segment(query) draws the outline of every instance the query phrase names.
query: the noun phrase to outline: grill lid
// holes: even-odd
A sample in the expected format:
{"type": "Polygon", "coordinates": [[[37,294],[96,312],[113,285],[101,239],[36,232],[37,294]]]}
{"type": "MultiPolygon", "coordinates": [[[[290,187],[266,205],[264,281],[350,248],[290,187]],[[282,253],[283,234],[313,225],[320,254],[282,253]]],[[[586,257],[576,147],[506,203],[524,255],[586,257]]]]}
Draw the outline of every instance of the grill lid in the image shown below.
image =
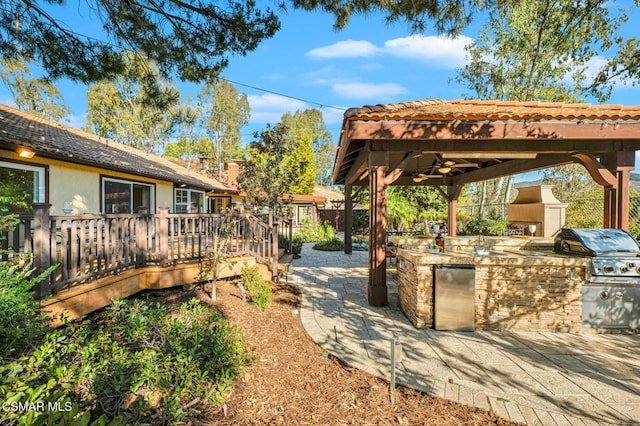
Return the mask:
{"type": "Polygon", "coordinates": [[[628,232],[618,229],[601,229],[579,228],[563,228],[559,234],[555,237],[554,244],[554,251],[561,253],[569,253],[592,257],[599,256],[614,256],[618,255],[629,256],[636,256],[640,254],[640,245],[628,232]]]}

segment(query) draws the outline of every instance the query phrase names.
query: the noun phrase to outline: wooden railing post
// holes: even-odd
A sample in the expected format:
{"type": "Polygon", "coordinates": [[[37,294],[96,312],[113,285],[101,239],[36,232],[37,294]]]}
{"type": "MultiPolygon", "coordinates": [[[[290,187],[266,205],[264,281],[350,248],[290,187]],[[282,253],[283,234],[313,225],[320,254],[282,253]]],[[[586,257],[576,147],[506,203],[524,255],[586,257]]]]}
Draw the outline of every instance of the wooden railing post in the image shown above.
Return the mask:
{"type": "Polygon", "coordinates": [[[272,275],[274,282],[277,277],[278,273],[278,265],[279,261],[278,257],[279,253],[279,224],[276,218],[271,228],[272,236],[272,240],[271,255],[273,260],[272,269],[272,275]]]}
{"type": "Polygon", "coordinates": [[[169,226],[168,219],[169,207],[166,206],[158,207],[159,211],[159,236],[159,247],[160,257],[159,262],[162,266],[168,264],[169,234],[169,226]]]}
{"type": "MultiPolygon", "coordinates": [[[[38,275],[44,272],[51,266],[50,239],[50,223],[49,210],[51,205],[47,203],[33,203],[34,221],[33,248],[35,273],[38,275]]],[[[36,298],[41,299],[48,295],[50,291],[50,277],[47,275],[44,279],[37,283],[34,289],[36,298]]]]}

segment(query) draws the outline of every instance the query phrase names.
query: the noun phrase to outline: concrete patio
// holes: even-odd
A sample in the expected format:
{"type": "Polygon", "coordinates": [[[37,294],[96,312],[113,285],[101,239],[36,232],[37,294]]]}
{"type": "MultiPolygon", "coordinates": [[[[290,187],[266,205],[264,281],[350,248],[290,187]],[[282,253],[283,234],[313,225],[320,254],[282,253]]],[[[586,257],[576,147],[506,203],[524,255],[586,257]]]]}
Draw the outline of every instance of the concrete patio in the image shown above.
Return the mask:
{"type": "Polygon", "coordinates": [[[389,381],[391,343],[394,336],[398,338],[401,346],[401,356],[396,366],[397,383],[464,404],[491,410],[501,417],[533,425],[565,425],[640,424],[640,335],[586,333],[582,334],[518,332],[449,332],[415,328],[398,308],[394,266],[388,266],[389,307],[374,308],[367,303],[368,253],[357,251],[349,255],[339,252],[312,251],[311,244],[304,244],[301,258],[293,261],[293,273],[289,274],[288,281],[300,287],[303,292],[301,319],[305,328],[312,338],[328,352],[347,363],[389,381]]]}

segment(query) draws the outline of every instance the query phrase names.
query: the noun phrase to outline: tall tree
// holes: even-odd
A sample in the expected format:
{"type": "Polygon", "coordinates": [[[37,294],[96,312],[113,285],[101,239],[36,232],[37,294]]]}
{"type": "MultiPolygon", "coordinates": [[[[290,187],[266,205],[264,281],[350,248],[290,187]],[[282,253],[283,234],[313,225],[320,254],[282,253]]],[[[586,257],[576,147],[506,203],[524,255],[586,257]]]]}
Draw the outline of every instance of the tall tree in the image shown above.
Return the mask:
{"type": "Polygon", "coordinates": [[[224,77],[209,82],[199,91],[198,96],[202,117],[202,126],[206,129],[214,144],[214,150],[209,155],[215,159],[216,173],[221,176],[224,162],[236,157],[240,151],[241,128],[247,124],[250,116],[250,108],[247,95],[243,93],[238,93],[234,85],[228,82],[224,77]]]}
{"type": "MultiPolygon", "coordinates": [[[[615,11],[607,0],[586,0],[578,2],[571,0],[546,0],[533,2],[524,0],[507,1],[503,7],[490,8],[488,20],[475,43],[467,47],[469,63],[459,71],[456,80],[466,85],[472,92],[469,96],[478,98],[523,101],[557,101],[574,102],[579,101],[589,92],[597,94],[600,100],[606,99],[606,91],[597,91],[588,76],[588,67],[598,53],[610,47],[620,26],[628,18],[623,11],[615,11]]],[[[481,182],[477,187],[477,201],[480,205],[510,202],[512,177],[490,182],[481,182]]]]}
{"type": "Polygon", "coordinates": [[[261,132],[253,136],[258,139],[250,144],[249,156],[238,179],[238,187],[247,193],[247,198],[252,204],[268,206],[274,208],[281,205],[280,196],[288,193],[298,177],[289,166],[287,159],[290,154],[292,146],[289,136],[289,131],[283,124],[279,123],[273,127],[269,126],[261,132]]]}
{"type": "Polygon", "coordinates": [[[12,95],[18,109],[35,114],[50,120],[59,122],[71,112],[69,108],[64,104],[64,100],[62,95],[55,85],[50,81],[46,79],[33,77],[27,63],[19,59],[14,60],[5,58],[0,58],[0,78],[12,95]]]}
{"type": "Polygon", "coordinates": [[[310,194],[313,192],[316,177],[312,143],[310,135],[305,135],[298,139],[293,139],[290,135],[291,146],[291,150],[284,160],[286,169],[296,177],[288,188],[287,192],[291,194],[310,194]]]}
{"type": "Polygon", "coordinates": [[[290,129],[292,140],[300,140],[305,136],[309,136],[312,141],[316,175],[316,182],[321,185],[327,185],[331,184],[331,179],[332,167],[335,156],[335,146],[333,143],[331,133],[327,130],[321,110],[315,109],[308,109],[292,113],[285,113],[282,117],[282,123],[290,129]]]}
{"type": "Polygon", "coordinates": [[[179,115],[174,114],[180,100],[180,93],[171,83],[162,79],[155,65],[132,54],[127,54],[127,73],[114,80],[98,82],[88,89],[88,105],[87,124],[89,130],[100,136],[143,150],[148,153],[162,148],[175,128],[179,115]]]}
{"type": "Polygon", "coordinates": [[[155,62],[164,76],[176,74],[183,80],[204,81],[216,76],[226,65],[230,54],[244,54],[255,49],[261,41],[274,35],[280,25],[277,16],[269,9],[260,10],[254,1],[241,1],[231,0],[222,4],[215,0],[203,0],[196,2],[187,2],[180,0],[132,0],[124,1],[102,0],[83,0],[75,3],[74,12],[83,16],[68,24],[54,17],[60,15],[59,7],[66,6],[67,0],[37,0],[33,1],[3,1],[0,10],[0,51],[5,59],[24,59],[41,63],[51,79],[63,77],[87,83],[113,78],[126,72],[128,65],[121,55],[122,50],[135,51],[155,62]],[[87,19],[94,19],[101,22],[104,35],[82,34],[74,26],[87,19]]]}
{"type": "Polygon", "coordinates": [[[171,118],[177,131],[177,141],[168,143],[165,147],[163,156],[170,158],[186,160],[187,164],[187,169],[190,170],[193,162],[202,155],[201,148],[204,139],[198,124],[201,112],[200,105],[189,99],[187,101],[178,106],[172,111],[171,118]]]}

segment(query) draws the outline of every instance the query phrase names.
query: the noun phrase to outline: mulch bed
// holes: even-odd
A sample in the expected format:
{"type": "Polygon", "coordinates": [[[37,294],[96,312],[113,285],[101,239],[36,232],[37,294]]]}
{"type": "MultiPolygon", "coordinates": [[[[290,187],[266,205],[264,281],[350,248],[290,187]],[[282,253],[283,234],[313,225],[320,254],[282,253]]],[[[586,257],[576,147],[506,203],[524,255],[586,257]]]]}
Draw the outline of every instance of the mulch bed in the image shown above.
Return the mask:
{"type": "Polygon", "coordinates": [[[212,302],[209,295],[210,287],[186,291],[174,290],[151,293],[146,296],[162,298],[172,310],[194,296],[217,309],[233,324],[237,325],[250,346],[254,349],[255,361],[235,383],[224,405],[190,419],[193,424],[250,425],[283,424],[339,425],[343,424],[400,425],[508,425],[516,424],[481,409],[466,406],[403,387],[396,388],[396,405],[391,404],[388,383],[357,369],[353,368],[326,354],[305,332],[299,314],[301,295],[297,289],[284,283],[273,284],[273,300],[265,312],[258,311],[254,305],[242,300],[235,282],[218,282],[216,302],[212,302]]]}

